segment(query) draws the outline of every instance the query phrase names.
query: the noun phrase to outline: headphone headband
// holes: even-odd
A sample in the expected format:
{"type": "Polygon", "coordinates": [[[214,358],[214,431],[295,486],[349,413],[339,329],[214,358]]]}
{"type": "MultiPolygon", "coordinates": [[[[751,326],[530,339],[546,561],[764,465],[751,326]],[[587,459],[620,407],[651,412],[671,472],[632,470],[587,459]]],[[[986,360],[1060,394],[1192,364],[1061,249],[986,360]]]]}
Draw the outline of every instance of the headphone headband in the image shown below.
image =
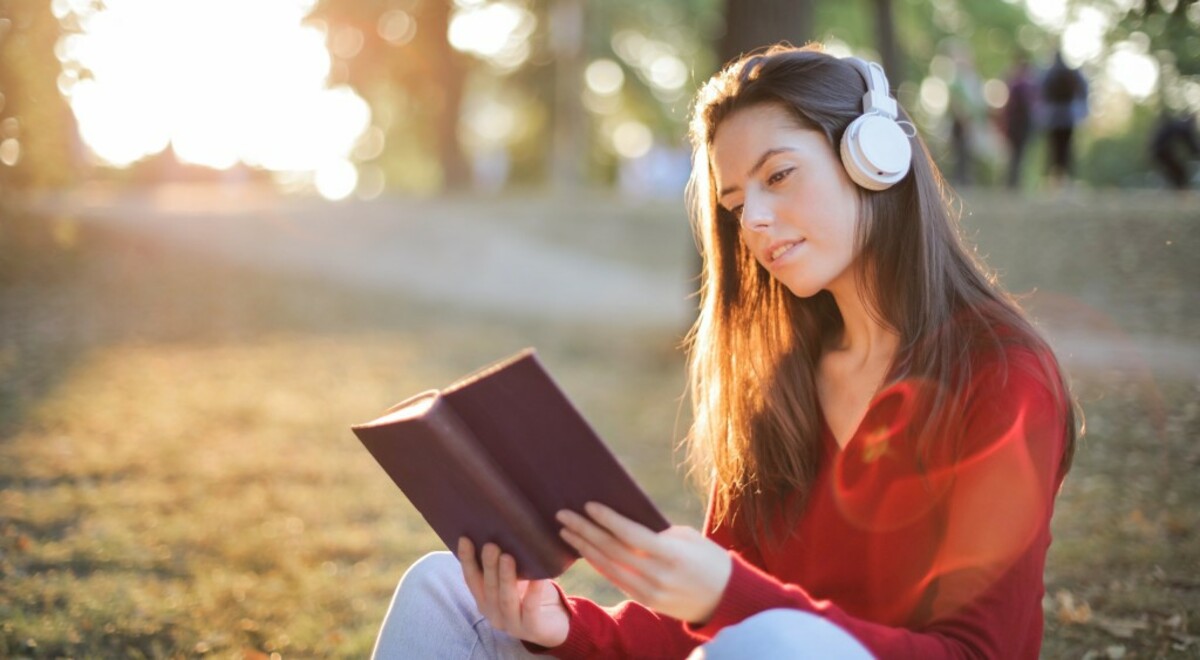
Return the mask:
{"type": "Polygon", "coordinates": [[[863,98],[863,114],[874,112],[881,113],[892,119],[896,119],[898,115],[898,110],[896,102],[890,95],[890,87],[885,73],[881,65],[855,57],[843,58],[856,69],[863,78],[867,87],[867,92],[863,98]]]}

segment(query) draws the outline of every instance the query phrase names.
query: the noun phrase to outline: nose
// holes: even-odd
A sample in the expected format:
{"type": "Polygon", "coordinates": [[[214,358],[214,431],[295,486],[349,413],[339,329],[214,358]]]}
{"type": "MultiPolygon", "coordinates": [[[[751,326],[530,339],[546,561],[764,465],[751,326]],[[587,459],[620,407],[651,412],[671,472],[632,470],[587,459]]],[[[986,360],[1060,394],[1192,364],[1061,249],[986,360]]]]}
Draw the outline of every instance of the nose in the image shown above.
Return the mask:
{"type": "Polygon", "coordinates": [[[751,231],[765,231],[774,220],[773,211],[762,196],[748,194],[743,202],[741,221],[743,229],[751,231]]]}

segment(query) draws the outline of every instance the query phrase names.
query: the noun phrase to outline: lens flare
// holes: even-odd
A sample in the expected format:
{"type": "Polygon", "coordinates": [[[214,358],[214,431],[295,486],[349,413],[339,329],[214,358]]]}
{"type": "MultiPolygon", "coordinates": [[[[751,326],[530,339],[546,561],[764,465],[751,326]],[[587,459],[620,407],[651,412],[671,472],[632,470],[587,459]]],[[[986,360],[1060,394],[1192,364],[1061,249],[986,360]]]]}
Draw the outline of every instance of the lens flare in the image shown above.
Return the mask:
{"type": "Polygon", "coordinates": [[[954,442],[932,438],[918,438],[914,420],[927,419],[938,384],[913,378],[897,384],[879,394],[858,434],[835,459],[831,492],[844,520],[867,536],[888,535],[896,541],[886,545],[888,556],[862,557],[867,582],[886,585],[893,597],[883,608],[885,618],[897,622],[946,614],[977,598],[1018,561],[1047,528],[1056,475],[1051,473],[1061,447],[1044,436],[1046,429],[1056,429],[1056,407],[1038,399],[1036,404],[1004,402],[992,422],[988,412],[977,419],[970,415],[951,432],[965,434],[954,442]],[[906,558],[897,564],[896,555],[906,558]]]}

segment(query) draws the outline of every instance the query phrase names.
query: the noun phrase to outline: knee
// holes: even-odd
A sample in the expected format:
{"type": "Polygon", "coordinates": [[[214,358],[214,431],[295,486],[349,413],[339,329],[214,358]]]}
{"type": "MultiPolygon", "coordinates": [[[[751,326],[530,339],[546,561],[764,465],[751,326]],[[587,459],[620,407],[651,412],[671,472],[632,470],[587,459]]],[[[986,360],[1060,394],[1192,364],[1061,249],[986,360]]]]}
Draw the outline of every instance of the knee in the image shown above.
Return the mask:
{"type": "Polygon", "coordinates": [[[817,615],[795,609],[773,609],[759,613],[723,630],[708,644],[700,648],[694,657],[709,660],[723,660],[731,658],[753,657],[776,660],[804,660],[822,658],[868,660],[874,657],[864,646],[842,628],[817,615]]]}
{"type": "Polygon", "coordinates": [[[441,593],[463,582],[460,564],[454,555],[445,551],[428,553],[410,566],[403,576],[397,588],[396,596],[437,593],[441,593]]]}

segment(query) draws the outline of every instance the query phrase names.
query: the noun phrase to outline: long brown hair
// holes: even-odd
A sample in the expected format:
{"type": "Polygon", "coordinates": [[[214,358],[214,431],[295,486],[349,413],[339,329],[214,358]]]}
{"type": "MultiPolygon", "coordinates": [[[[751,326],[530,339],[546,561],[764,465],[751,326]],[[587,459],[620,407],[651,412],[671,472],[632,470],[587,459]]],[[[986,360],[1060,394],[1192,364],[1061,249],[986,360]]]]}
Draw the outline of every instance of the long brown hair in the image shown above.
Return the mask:
{"type": "MultiPolygon", "coordinates": [[[[687,442],[692,475],[711,488],[715,523],[735,518],[739,530],[764,530],[773,538],[773,515],[782,511],[784,529],[790,528],[800,514],[821,458],[821,418],[816,386],[817,365],[823,352],[842,332],[842,318],[832,295],[827,290],[805,299],[793,295],[760,266],[741,240],[739,225],[717,202],[710,158],[712,139],[722,121],[739,110],[770,103],[787,111],[800,127],[824,133],[835,153],[847,125],[859,115],[867,84],[853,66],[814,47],[775,46],[729,64],[701,89],[694,105],[690,131],[695,155],[688,195],[694,231],[704,259],[700,314],[689,336],[689,384],[694,416],[687,442]]],[[[1018,307],[962,244],[953,199],[920,137],[913,137],[912,171],[886,191],[868,192],[858,187],[857,274],[863,298],[875,319],[896,332],[900,339],[888,381],[913,378],[935,383],[920,406],[924,414],[909,426],[919,443],[947,437],[964,405],[960,393],[971,378],[971,356],[1014,343],[1030,347],[1039,357],[1049,390],[1061,396],[1066,418],[1067,449],[1060,472],[1069,468],[1076,435],[1074,408],[1065,382],[1049,348],[1018,307]]]]}

